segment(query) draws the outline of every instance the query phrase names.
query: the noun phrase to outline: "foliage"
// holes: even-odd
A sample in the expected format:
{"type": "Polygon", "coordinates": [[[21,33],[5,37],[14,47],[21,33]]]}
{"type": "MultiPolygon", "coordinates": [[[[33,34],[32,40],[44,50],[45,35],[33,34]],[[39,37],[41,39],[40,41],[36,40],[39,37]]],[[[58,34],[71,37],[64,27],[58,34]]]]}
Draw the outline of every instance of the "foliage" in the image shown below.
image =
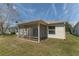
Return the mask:
{"type": "Polygon", "coordinates": [[[5,19],[4,20],[5,17],[4,16],[0,16],[0,33],[1,31],[0,35],[2,33],[3,35],[4,31],[4,27],[5,19]]]}
{"type": "Polygon", "coordinates": [[[4,34],[8,29],[10,26],[10,24],[11,26],[13,22],[17,23],[15,22],[20,20],[17,20],[17,18],[19,14],[17,10],[12,7],[15,5],[11,4],[7,3],[8,4],[3,4],[3,7],[0,8],[0,31],[1,33],[0,34],[4,34]]]}
{"type": "Polygon", "coordinates": [[[71,35],[73,31],[72,25],[67,22],[66,22],[65,26],[66,28],[66,32],[69,32],[71,35]]]}

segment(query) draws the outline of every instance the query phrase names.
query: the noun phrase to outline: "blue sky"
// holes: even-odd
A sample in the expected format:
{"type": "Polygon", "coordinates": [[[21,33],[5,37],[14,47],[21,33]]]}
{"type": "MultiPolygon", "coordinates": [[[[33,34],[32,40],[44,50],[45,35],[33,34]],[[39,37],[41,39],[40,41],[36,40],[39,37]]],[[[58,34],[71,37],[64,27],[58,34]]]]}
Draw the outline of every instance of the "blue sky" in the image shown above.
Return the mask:
{"type": "Polygon", "coordinates": [[[74,24],[79,21],[79,4],[75,3],[77,4],[73,3],[75,4],[71,3],[67,4],[68,3],[41,3],[43,4],[39,3],[35,4],[37,3],[33,4],[35,3],[27,3],[23,4],[25,3],[21,4],[15,4],[17,3],[13,4],[13,9],[14,7],[19,15],[17,18],[18,19],[23,20],[21,21],[25,21],[37,19],[52,20],[50,21],[55,20],[59,21],[57,20],[63,21],[61,20],[68,21],[72,24],[74,24]]]}

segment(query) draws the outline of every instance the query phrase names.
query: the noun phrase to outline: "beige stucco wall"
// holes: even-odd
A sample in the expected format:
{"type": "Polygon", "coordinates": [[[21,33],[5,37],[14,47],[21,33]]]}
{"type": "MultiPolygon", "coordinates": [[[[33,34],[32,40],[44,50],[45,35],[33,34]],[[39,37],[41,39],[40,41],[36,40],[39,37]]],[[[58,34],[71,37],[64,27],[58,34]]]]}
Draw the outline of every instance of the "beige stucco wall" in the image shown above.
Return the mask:
{"type": "Polygon", "coordinates": [[[55,26],[55,34],[49,34],[48,32],[48,38],[55,38],[62,39],[66,39],[65,31],[65,27],[64,24],[56,24],[52,25],[49,26],[55,26]]]}

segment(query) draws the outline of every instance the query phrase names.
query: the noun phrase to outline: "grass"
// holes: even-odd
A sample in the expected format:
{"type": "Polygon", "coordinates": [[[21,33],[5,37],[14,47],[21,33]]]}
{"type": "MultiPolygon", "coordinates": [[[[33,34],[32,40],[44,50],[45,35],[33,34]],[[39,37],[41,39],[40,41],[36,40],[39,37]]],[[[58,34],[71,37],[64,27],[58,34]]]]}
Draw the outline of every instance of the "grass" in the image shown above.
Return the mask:
{"type": "Polygon", "coordinates": [[[41,56],[39,55],[43,56],[41,55],[46,56],[50,56],[48,55],[53,56],[70,56],[75,55],[73,56],[79,55],[79,37],[72,35],[68,34],[67,37],[67,39],[65,40],[52,39],[44,40],[39,44],[33,42],[29,42],[25,40],[21,40],[17,39],[15,35],[0,35],[0,55],[5,56],[30,56],[28,55],[32,56],[36,56],[34,55],[41,56]]]}

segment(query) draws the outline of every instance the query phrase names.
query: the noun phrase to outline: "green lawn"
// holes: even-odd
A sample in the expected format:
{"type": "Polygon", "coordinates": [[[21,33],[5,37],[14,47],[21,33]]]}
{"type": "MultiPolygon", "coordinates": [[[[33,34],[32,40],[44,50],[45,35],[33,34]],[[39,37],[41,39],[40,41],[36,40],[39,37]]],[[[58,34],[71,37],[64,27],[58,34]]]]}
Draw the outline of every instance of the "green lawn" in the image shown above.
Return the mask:
{"type": "Polygon", "coordinates": [[[65,40],[52,39],[44,40],[39,44],[33,42],[29,42],[25,40],[21,40],[17,39],[15,35],[9,35],[3,36],[5,35],[0,35],[0,55],[16,55],[21,56],[21,55],[25,56],[30,55],[43,55],[48,56],[46,55],[51,55],[55,56],[55,55],[59,56],[63,55],[61,56],[68,55],[79,55],[79,37],[72,35],[67,35],[67,39],[65,40]]]}

